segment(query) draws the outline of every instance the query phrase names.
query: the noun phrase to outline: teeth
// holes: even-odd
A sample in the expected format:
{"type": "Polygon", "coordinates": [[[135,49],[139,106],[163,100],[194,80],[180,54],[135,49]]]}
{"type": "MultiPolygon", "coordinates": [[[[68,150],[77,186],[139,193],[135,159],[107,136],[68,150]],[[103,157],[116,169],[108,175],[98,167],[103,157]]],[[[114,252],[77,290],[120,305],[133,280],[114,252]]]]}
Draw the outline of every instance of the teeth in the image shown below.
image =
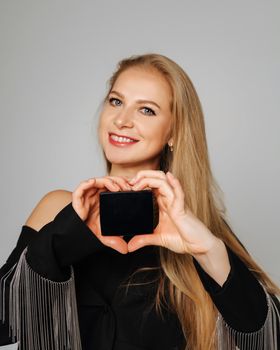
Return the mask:
{"type": "Polygon", "coordinates": [[[135,141],[128,138],[123,137],[119,137],[115,135],[111,135],[110,137],[114,140],[118,142],[135,142],[135,141]]]}

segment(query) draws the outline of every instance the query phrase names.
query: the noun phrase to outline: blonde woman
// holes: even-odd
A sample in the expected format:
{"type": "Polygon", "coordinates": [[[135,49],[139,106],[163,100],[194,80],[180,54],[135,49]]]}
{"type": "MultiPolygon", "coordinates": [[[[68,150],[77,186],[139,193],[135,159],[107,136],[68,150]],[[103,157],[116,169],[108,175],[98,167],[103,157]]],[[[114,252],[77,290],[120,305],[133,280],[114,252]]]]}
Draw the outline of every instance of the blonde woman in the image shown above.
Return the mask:
{"type": "Polygon", "coordinates": [[[21,350],[43,349],[100,350],[152,350],[279,349],[279,288],[257,264],[232,231],[226,220],[225,209],[210,167],[202,108],[194,86],[185,71],[168,57],[157,54],[144,54],[123,59],[110,79],[108,91],[103,101],[98,128],[98,137],[106,164],[106,176],[81,182],[73,192],[61,190],[50,191],[41,199],[23,226],[17,245],[1,270],[1,318],[0,345],[18,342],[21,350]],[[101,236],[99,216],[99,194],[103,191],[137,191],[150,188],[154,193],[159,207],[159,223],[153,234],[126,236],[101,236]]]}

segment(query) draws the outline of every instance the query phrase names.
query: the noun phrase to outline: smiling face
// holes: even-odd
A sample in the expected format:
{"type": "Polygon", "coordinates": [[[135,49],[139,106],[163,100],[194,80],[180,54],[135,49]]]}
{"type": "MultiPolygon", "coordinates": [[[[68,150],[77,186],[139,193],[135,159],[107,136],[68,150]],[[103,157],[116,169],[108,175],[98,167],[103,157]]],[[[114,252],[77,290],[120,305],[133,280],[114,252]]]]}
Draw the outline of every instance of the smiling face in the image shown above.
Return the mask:
{"type": "Polygon", "coordinates": [[[167,142],[171,141],[169,134],[171,126],[172,118],[170,107],[172,92],[168,83],[159,72],[152,70],[147,71],[143,69],[134,67],[128,69],[121,73],[111,90],[101,112],[98,129],[98,133],[99,141],[107,158],[112,164],[110,175],[119,176],[123,176],[127,178],[131,178],[140,170],[155,169],[159,169],[159,165],[160,153],[167,142]],[[123,135],[138,140],[136,143],[125,144],[115,143],[110,141],[110,132],[119,135],[123,135]]]}

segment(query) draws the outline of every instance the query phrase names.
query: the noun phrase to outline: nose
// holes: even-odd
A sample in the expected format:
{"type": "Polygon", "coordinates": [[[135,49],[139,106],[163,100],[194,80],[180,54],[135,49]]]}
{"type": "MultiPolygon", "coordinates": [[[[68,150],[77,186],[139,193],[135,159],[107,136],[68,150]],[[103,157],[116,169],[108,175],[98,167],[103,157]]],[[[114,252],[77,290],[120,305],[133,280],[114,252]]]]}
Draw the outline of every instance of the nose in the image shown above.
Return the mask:
{"type": "Polygon", "coordinates": [[[119,112],[114,121],[114,124],[119,127],[125,126],[132,127],[134,123],[133,120],[133,116],[132,111],[128,111],[122,110],[124,111],[119,112]]]}

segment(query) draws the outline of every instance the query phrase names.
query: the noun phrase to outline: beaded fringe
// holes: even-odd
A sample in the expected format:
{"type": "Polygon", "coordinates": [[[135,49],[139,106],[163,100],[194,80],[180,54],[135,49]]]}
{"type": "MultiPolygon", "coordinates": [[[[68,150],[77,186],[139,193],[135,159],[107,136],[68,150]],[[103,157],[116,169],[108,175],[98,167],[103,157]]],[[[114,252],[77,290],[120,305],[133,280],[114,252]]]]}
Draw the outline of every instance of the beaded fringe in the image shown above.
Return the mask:
{"type": "Polygon", "coordinates": [[[19,341],[19,350],[82,350],[79,329],[74,277],[74,271],[71,265],[71,276],[68,281],[61,282],[57,282],[46,279],[31,269],[26,259],[27,246],[22,253],[19,260],[0,280],[0,318],[4,323],[6,318],[5,311],[5,307],[6,283],[9,276],[15,271],[10,283],[9,294],[9,315],[8,319],[9,329],[9,334],[13,342],[19,341]]]}
{"type": "Polygon", "coordinates": [[[280,317],[279,312],[277,306],[272,298],[263,287],[267,297],[268,313],[265,321],[262,327],[257,331],[248,333],[242,332],[237,331],[233,329],[226,323],[221,314],[218,315],[216,327],[218,344],[218,350],[280,350],[279,335],[278,336],[279,329],[280,317]]]}

